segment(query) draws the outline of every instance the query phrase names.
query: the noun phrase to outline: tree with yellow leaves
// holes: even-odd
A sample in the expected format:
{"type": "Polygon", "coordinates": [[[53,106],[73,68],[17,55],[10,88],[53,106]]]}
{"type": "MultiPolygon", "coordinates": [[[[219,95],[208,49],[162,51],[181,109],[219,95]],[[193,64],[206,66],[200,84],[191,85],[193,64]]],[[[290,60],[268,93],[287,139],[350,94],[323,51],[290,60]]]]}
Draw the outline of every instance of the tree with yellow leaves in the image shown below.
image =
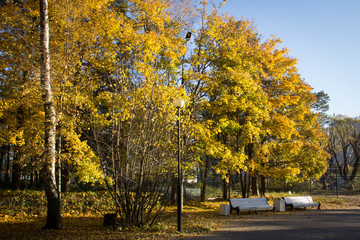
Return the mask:
{"type": "MultiPolygon", "coordinates": [[[[205,18],[205,23],[196,40],[196,47],[191,61],[194,67],[186,73],[188,91],[194,92],[193,99],[203,110],[205,119],[201,117],[203,139],[206,143],[206,154],[211,155],[219,160],[214,169],[224,177],[226,184],[232,174],[240,173],[241,186],[244,197],[249,195],[250,185],[257,187],[257,176],[261,177],[262,195],[265,191],[265,178],[269,177],[277,179],[298,180],[319,176],[325,169],[327,155],[323,149],[326,144],[325,138],[318,123],[316,114],[310,111],[315,99],[310,88],[300,77],[295,66],[296,60],[287,56],[287,49],[277,50],[279,40],[274,38],[261,43],[260,38],[250,22],[244,20],[238,21],[226,16],[222,17],[214,12],[205,18]]],[[[224,189],[224,198],[228,198],[228,190],[224,189]]]]}
{"type": "Polygon", "coordinates": [[[183,40],[179,36],[179,28],[169,17],[167,10],[169,6],[167,1],[128,1],[122,11],[116,13],[119,21],[118,32],[113,35],[117,53],[113,65],[96,65],[92,67],[99,78],[100,86],[93,98],[96,110],[88,114],[89,131],[87,131],[89,143],[95,151],[101,162],[106,184],[113,198],[116,208],[114,210],[125,224],[133,226],[151,225],[155,223],[163,209],[163,205],[167,200],[166,196],[170,189],[171,179],[175,173],[175,133],[174,129],[176,117],[175,108],[171,104],[172,98],[185,93],[176,84],[176,76],[179,59],[184,50],[183,40]]]}
{"type": "Polygon", "coordinates": [[[32,165],[28,160],[36,155],[36,151],[42,151],[42,136],[39,132],[42,127],[41,120],[43,116],[43,109],[41,97],[40,84],[38,80],[39,66],[36,61],[40,58],[39,50],[39,41],[34,34],[38,33],[38,23],[35,17],[38,12],[38,4],[33,2],[25,2],[17,5],[9,3],[4,4],[1,8],[0,14],[2,34],[0,42],[1,48],[1,58],[0,62],[1,80],[1,114],[3,126],[0,131],[1,137],[1,143],[10,147],[14,153],[13,164],[13,175],[12,188],[17,190],[20,186],[21,167],[32,165]],[[33,10],[37,7],[37,11],[33,10]]]}
{"type": "MultiPolygon", "coordinates": [[[[137,226],[155,223],[161,211],[171,184],[171,178],[176,177],[175,109],[170,103],[175,96],[182,95],[188,102],[182,113],[182,138],[183,170],[188,173],[192,171],[196,162],[209,171],[208,161],[202,162],[205,155],[217,160],[213,170],[222,175],[224,182],[224,198],[229,197],[229,184],[232,175],[238,176],[244,197],[249,196],[251,185],[255,191],[259,180],[264,195],[266,178],[294,181],[316,177],[324,171],[326,154],[323,149],[326,142],[316,115],[311,109],[315,102],[315,95],[311,92],[311,88],[299,75],[296,68],[296,60],[288,56],[288,49],[278,49],[279,40],[275,38],[263,41],[251,22],[219,14],[216,8],[208,12],[207,1],[202,1],[202,7],[194,11],[201,21],[200,29],[191,29],[195,40],[187,43],[183,35],[192,25],[175,12],[173,3],[167,0],[130,0],[49,1],[51,74],[44,78],[44,68],[41,76],[52,99],[47,98],[48,106],[54,107],[49,115],[41,104],[42,88],[39,69],[40,49],[38,42],[39,11],[37,2],[29,1],[7,2],[1,6],[1,48],[1,117],[3,126],[0,130],[1,143],[15,146],[14,169],[19,169],[44,155],[45,116],[53,115],[51,127],[55,125],[57,178],[53,185],[59,199],[61,186],[66,186],[71,174],[80,181],[103,183],[107,186],[116,206],[114,210],[126,224],[137,226]],[[67,180],[61,184],[60,176],[67,180]]],[[[50,162],[41,160],[35,166],[50,162]]]]}
{"type": "Polygon", "coordinates": [[[195,106],[203,111],[203,118],[198,119],[201,123],[199,132],[206,143],[206,153],[220,160],[215,167],[217,172],[222,174],[226,183],[231,175],[246,168],[244,164],[248,158],[245,147],[254,141],[261,131],[261,119],[265,118],[267,113],[267,99],[261,87],[259,77],[257,73],[262,69],[253,63],[253,52],[256,51],[256,45],[252,43],[257,40],[257,35],[252,29],[251,23],[245,20],[239,21],[227,16],[222,17],[215,12],[208,16],[204,15],[204,25],[195,41],[197,45],[191,60],[192,67],[186,75],[187,85],[195,106]]]}
{"type": "Polygon", "coordinates": [[[297,72],[296,63],[296,59],[289,57],[287,49],[278,50],[276,47],[280,40],[274,38],[266,42],[262,45],[264,53],[260,60],[263,66],[264,72],[263,81],[263,88],[267,92],[270,109],[269,114],[269,118],[265,119],[264,124],[266,129],[259,142],[258,151],[256,155],[257,169],[257,173],[261,178],[261,193],[265,194],[265,177],[270,177],[276,179],[282,179],[289,182],[296,181],[300,181],[314,177],[318,177],[326,170],[326,161],[327,155],[323,148],[326,146],[326,137],[321,128],[316,114],[312,112],[312,107],[316,99],[315,95],[311,91],[311,87],[302,80],[297,72]]]}

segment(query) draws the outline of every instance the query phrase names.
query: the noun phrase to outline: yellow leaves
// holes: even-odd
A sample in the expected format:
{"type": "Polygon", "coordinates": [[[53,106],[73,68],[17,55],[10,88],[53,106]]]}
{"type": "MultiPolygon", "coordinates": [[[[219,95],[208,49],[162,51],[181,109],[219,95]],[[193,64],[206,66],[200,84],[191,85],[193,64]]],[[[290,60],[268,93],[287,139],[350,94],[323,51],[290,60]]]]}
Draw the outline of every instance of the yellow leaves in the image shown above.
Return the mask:
{"type": "Polygon", "coordinates": [[[103,176],[100,165],[100,160],[91,149],[85,141],[80,141],[80,135],[75,133],[70,130],[63,130],[64,137],[66,145],[64,146],[66,150],[62,157],[63,157],[62,161],[65,161],[74,166],[75,174],[82,182],[91,183],[99,182],[100,184],[103,183],[103,176]]]}
{"type": "Polygon", "coordinates": [[[24,132],[20,130],[20,131],[10,132],[12,133],[9,137],[9,144],[13,144],[19,146],[21,146],[25,144],[24,133],[24,132]]]}
{"type": "Polygon", "coordinates": [[[229,148],[217,142],[213,142],[212,144],[208,144],[206,150],[207,148],[206,153],[211,155],[216,158],[220,159],[220,161],[214,166],[213,167],[216,172],[223,175],[223,177],[227,175],[228,173],[232,173],[237,172],[245,167],[245,161],[247,158],[243,151],[239,151],[235,152],[233,151],[229,148]]]}
{"type": "Polygon", "coordinates": [[[277,179],[287,180],[288,182],[292,182],[297,180],[298,179],[298,175],[301,173],[301,169],[296,167],[292,167],[286,166],[288,167],[272,169],[274,170],[273,171],[270,176],[277,179]]]}
{"type": "MultiPolygon", "coordinates": [[[[239,21],[229,16],[220,16],[215,11],[210,14],[203,12],[204,26],[194,34],[195,39],[186,45],[179,33],[183,26],[169,17],[169,2],[160,0],[134,0],[129,2],[125,10],[107,0],[61,1],[50,0],[51,27],[52,75],[56,105],[59,112],[59,122],[63,122],[63,135],[66,140],[67,155],[62,156],[77,166],[79,177],[85,181],[91,181],[101,177],[91,177],[90,173],[97,173],[99,161],[86,142],[80,140],[81,129],[103,128],[131,124],[136,138],[128,141],[137,149],[147,144],[154,148],[162,148],[163,142],[152,143],[145,131],[158,134],[160,126],[169,133],[173,132],[177,112],[170,102],[176,96],[182,95],[189,103],[182,111],[182,126],[187,138],[187,151],[206,147],[207,153],[219,159],[218,172],[235,171],[239,169],[266,171],[272,160],[277,161],[277,170],[284,166],[281,161],[293,161],[302,149],[305,132],[314,140],[322,131],[314,127],[316,119],[309,116],[309,104],[314,100],[309,86],[300,78],[296,68],[296,60],[288,56],[289,49],[277,49],[281,41],[274,37],[262,43],[258,33],[251,22],[243,19],[239,21]],[[244,151],[250,144],[254,145],[255,158],[244,151]],[[181,81],[183,85],[177,89],[176,81],[181,81]],[[180,70],[184,70],[180,78],[180,70]]],[[[36,86],[38,71],[35,63],[27,59],[38,59],[35,34],[26,33],[16,43],[28,42],[32,44],[3,44],[3,50],[14,56],[14,62],[21,61],[16,68],[28,70],[32,75],[27,85],[21,84],[21,94],[12,96],[38,100],[41,95],[36,86]]],[[[30,10],[21,12],[19,7],[10,3],[2,8],[1,19],[15,29],[27,26],[35,32],[37,24],[30,16],[38,16],[38,7],[33,1],[25,2],[23,7],[30,10]]],[[[20,145],[28,132],[41,136],[41,123],[34,131],[29,129],[14,131],[10,134],[1,132],[1,138],[20,145]]],[[[0,116],[9,119],[8,112],[15,104],[7,98],[0,111],[0,116]]],[[[40,122],[42,110],[36,109],[36,122],[40,122]]],[[[0,61],[2,69],[8,69],[7,59],[0,61]]],[[[13,77],[14,71],[9,79],[18,81],[22,76],[13,77]]],[[[14,36],[3,34],[9,43],[14,36]]],[[[302,155],[311,162],[313,155],[302,155]]],[[[289,175],[294,175],[296,171],[289,168],[289,175]]],[[[170,141],[173,135],[169,134],[169,138],[161,141],[170,141]]],[[[34,109],[34,100],[29,109],[34,109]]]]}
{"type": "Polygon", "coordinates": [[[278,114],[275,114],[271,119],[269,123],[269,130],[271,134],[279,138],[280,139],[290,140],[297,132],[295,128],[295,122],[294,122],[286,116],[278,114]]]}
{"type": "Polygon", "coordinates": [[[164,1],[154,0],[149,0],[145,1],[139,0],[133,0],[133,4],[130,4],[130,8],[131,7],[137,10],[138,17],[140,21],[145,22],[147,21],[145,20],[150,20],[155,26],[161,29],[164,27],[163,22],[164,18],[166,19],[165,11],[164,11],[167,7],[167,6],[164,1]]]}
{"type": "MultiPolygon", "coordinates": [[[[210,91],[214,94],[212,101],[204,101],[206,109],[217,117],[217,125],[221,130],[212,136],[221,139],[222,143],[218,143],[218,148],[209,149],[209,153],[221,160],[216,167],[218,173],[227,174],[232,171],[231,166],[238,166],[232,154],[242,152],[241,147],[245,148],[252,143],[255,156],[249,154],[248,158],[243,158],[241,168],[247,172],[252,171],[258,172],[265,176],[295,178],[304,169],[304,165],[300,167],[297,162],[306,163],[305,159],[300,159],[304,146],[304,139],[309,136],[304,129],[315,124],[305,120],[309,114],[312,99],[308,85],[302,81],[296,71],[296,59],[292,59],[286,56],[288,49],[275,50],[279,40],[275,39],[271,40],[259,47],[247,48],[247,55],[231,53],[237,45],[221,31],[209,28],[216,33],[212,37],[217,39],[218,46],[210,49],[218,52],[219,62],[214,62],[218,68],[213,78],[208,81],[210,91]],[[252,64],[259,56],[263,66],[252,64]],[[251,59],[247,64],[245,56],[251,59]],[[269,80],[263,80],[264,76],[269,80]],[[307,122],[310,126],[304,126],[307,122]],[[232,123],[236,119],[236,124],[232,123]],[[257,76],[259,72],[261,77],[257,76]],[[239,147],[235,147],[236,143],[239,147]]],[[[213,147],[217,145],[207,145],[213,147]]]]}

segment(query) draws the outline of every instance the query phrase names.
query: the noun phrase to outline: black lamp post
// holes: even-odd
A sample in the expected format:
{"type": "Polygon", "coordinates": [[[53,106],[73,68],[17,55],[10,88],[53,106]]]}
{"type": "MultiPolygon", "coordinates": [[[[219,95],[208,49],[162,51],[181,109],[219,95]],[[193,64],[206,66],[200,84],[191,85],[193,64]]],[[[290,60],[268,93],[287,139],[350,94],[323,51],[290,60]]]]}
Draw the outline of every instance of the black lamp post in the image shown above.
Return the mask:
{"type": "MultiPolygon", "coordinates": [[[[180,139],[180,125],[181,127],[180,118],[180,108],[184,106],[185,102],[182,98],[178,97],[180,98],[175,98],[173,101],[174,106],[177,108],[178,114],[178,171],[177,202],[177,221],[178,231],[181,232],[182,230],[182,224],[181,226],[182,220],[182,204],[183,200],[182,191],[182,182],[181,161],[181,155],[180,148],[181,150],[180,139]]],[[[191,31],[187,32],[186,37],[185,36],[186,43],[190,40],[191,36],[191,31]]],[[[182,85],[183,83],[183,63],[182,65],[182,70],[181,75],[182,85]]]]}
{"type": "Polygon", "coordinates": [[[178,231],[181,232],[182,230],[181,221],[182,223],[182,190],[182,182],[181,163],[181,155],[180,148],[181,150],[180,141],[180,125],[181,127],[180,118],[180,108],[184,106],[185,101],[181,98],[177,98],[173,100],[173,105],[177,108],[178,114],[178,164],[178,172],[177,201],[177,221],[178,231]]]}
{"type": "Polygon", "coordinates": [[[191,37],[192,33],[190,31],[188,32],[187,33],[185,39],[187,41],[189,41],[191,37]]]}

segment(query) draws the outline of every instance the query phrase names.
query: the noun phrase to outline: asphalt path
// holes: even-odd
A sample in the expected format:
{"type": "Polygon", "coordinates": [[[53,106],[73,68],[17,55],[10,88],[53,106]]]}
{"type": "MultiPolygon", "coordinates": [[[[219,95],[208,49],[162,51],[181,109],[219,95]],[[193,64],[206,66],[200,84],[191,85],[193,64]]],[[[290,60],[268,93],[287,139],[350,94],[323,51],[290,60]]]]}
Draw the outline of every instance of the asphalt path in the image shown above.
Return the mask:
{"type": "Polygon", "coordinates": [[[315,240],[319,239],[360,240],[360,209],[328,210],[317,210],[304,210],[291,212],[269,213],[251,214],[240,216],[235,216],[225,217],[226,223],[223,228],[205,235],[201,236],[186,238],[186,240],[234,240],[232,239],[241,240],[286,240],[311,239],[315,240]]]}

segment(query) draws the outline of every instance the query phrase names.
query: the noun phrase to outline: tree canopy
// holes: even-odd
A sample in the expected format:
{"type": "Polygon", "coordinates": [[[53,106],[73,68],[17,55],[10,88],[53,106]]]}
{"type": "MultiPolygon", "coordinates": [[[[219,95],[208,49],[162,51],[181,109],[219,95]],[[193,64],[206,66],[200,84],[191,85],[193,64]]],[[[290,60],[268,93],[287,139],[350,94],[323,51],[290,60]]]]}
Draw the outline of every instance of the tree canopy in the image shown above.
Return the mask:
{"type": "MultiPolygon", "coordinates": [[[[281,40],[275,37],[264,40],[252,22],[245,19],[238,19],[219,12],[219,6],[209,4],[205,1],[131,0],[105,0],[61,1],[49,0],[49,17],[51,72],[51,87],[56,117],[56,157],[61,177],[68,179],[74,177],[83,182],[95,182],[107,185],[117,205],[117,211],[128,224],[139,225],[155,222],[162,207],[159,201],[165,201],[163,193],[168,193],[176,172],[176,109],[171,103],[175,97],[181,96],[188,102],[182,110],[182,152],[184,159],[182,166],[185,171],[193,171],[195,166],[204,167],[203,155],[209,156],[217,160],[214,170],[226,180],[233,174],[240,174],[243,178],[252,177],[267,178],[291,181],[300,181],[321,176],[327,168],[326,136],[321,127],[317,112],[326,111],[326,95],[322,93],[314,94],[312,89],[300,75],[296,66],[297,60],[289,55],[289,49],[279,47],[281,40]],[[192,38],[188,43],[184,36],[190,30],[192,38]],[[190,2],[196,3],[197,8],[189,9],[190,2]],[[139,203],[146,203],[144,209],[139,203]]],[[[0,50],[0,115],[1,121],[0,136],[1,144],[11,146],[14,152],[13,170],[17,169],[18,178],[23,167],[30,166],[34,171],[43,168],[44,160],[45,113],[41,99],[39,30],[40,16],[37,1],[23,0],[19,1],[2,1],[0,16],[1,23],[0,50]]]]}

